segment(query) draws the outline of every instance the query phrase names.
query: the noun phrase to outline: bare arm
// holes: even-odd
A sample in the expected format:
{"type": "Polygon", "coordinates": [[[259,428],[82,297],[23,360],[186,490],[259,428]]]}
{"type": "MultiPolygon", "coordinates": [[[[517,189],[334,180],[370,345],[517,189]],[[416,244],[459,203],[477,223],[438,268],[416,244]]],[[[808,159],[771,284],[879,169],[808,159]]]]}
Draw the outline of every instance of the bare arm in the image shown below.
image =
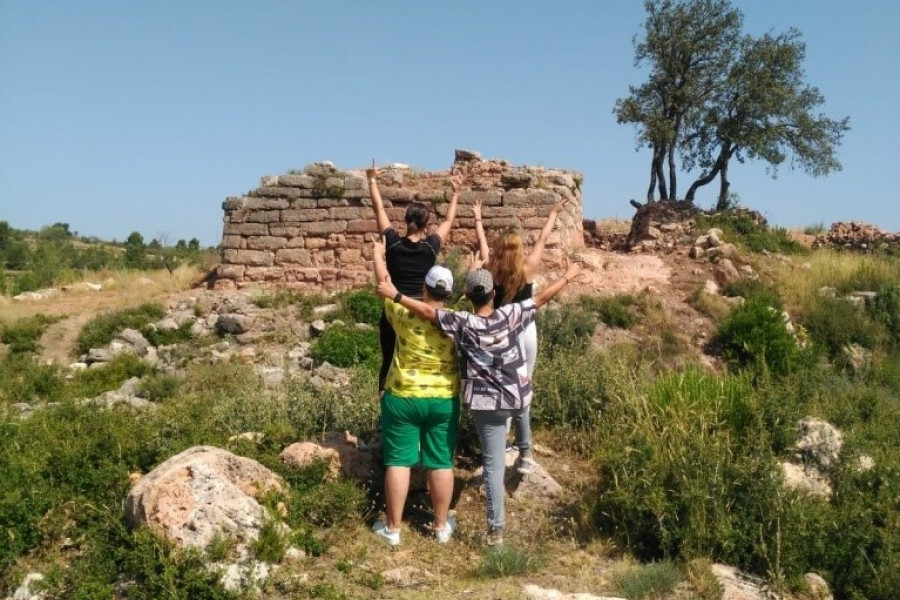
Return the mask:
{"type": "Polygon", "coordinates": [[[373,159],[371,168],[366,170],[370,195],[371,196],[379,234],[383,234],[385,230],[392,226],[385,210],[378,186],[377,177],[378,171],[375,165],[375,160],[373,159]]]}
{"type": "Polygon", "coordinates": [[[447,214],[444,220],[435,232],[441,239],[442,243],[445,241],[453,225],[457,210],[459,194],[462,183],[462,175],[455,172],[451,178],[452,194],[447,214]]]}
{"type": "Polygon", "coordinates": [[[486,266],[489,262],[489,256],[490,252],[483,226],[482,211],[481,213],[482,204],[480,199],[475,202],[473,207],[473,211],[475,218],[475,225],[477,237],[479,244],[479,250],[480,258],[486,266]]]}
{"type": "Polygon", "coordinates": [[[375,279],[376,283],[384,280],[388,278],[388,273],[385,261],[385,245],[383,239],[379,237],[373,243],[373,255],[375,279]]]}
{"type": "Polygon", "coordinates": [[[546,243],[554,227],[558,215],[563,209],[568,200],[565,199],[553,206],[546,222],[530,254],[526,259],[525,263],[528,273],[532,274],[538,269],[546,243]]]}
{"type": "MultiPolygon", "coordinates": [[[[413,313],[431,322],[435,322],[437,315],[436,309],[430,305],[407,296],[401,295],[399,303],[413,313]]],[[[376,290],[379,296],[393,299],[397,297],[398,292],[388,276],[378,281],[376,290]]]]}
{"type": "Polygon", "coordinates": [[[571,262],[566,258],[567,267],[564,275],[542,290],[534,297],[534,301],[537,308],[539,308],[548,302],[560,291],[580,273],[580,264],[571,262]]]}

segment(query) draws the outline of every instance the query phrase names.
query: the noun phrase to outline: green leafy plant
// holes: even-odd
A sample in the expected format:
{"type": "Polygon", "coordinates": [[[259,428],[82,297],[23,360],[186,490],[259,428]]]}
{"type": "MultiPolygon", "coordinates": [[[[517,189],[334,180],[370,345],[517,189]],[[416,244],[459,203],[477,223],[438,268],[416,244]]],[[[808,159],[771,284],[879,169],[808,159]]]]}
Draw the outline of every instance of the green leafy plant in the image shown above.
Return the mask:
{"type": "Polygon", "coordinates": [[[75,349],[77,353],[86,353],[92,348],[99,348],[104,346],[114,339],[115,335],[127,328],[140,330],[149,323],[161,319],[165,313],[164,307],[157,303],[148,303],[139,306],[100,314],[87,323],[77,338],[75,349]]]}
{"type": "Polygon", "coordinates": [[[359,329],[353,326],[338,326],[331,326],[315,340],[311,350],[312,357],[318,361],[326,361],[338,367],[350,367],[356,365],[377,369],[380,358],[380,351],[377,331],[373,329],[359,329]]]}
{"type": "Polygon", "coordinates": [[[619,593],[630,600],[642,600],[658,598],[674,591],[684,578],[679,568],[671,561],[664,560],[640,565],[634,565],[616,572],[613,577],[613,581],[619,593]]]}
{"type": "Polygon", "coordinates": [[[352,292],[343,298],[342,304],[353,323],[364,323],[375,326],[379,323],[383,307],[382,301],[374,292],[374,290],[368,288],[352,292]]]}
{"type": "Polygon", "coordinates": [[[33,316],[0,326],[0,341],[9,346],[9,352],[16,353],[36,352],[38,348],[38,341],[48,326],[58,321],[58,317],[41,314],[33,316]]]}
{"type": "Polygon", "coordinates": [[[800,360],[800,352],[796,341],[785,325],[781,313],[755,297],[737,308],[724,320],[717,333],[717,341],[721,345],[723,357],[736,361],[740,366],[764,366],[776,374],[786,374],[793,370],[800,360]]]}
{"type": "Polygon", "coordinates": [[[278,522],[272,518],[264,523],[260,530],[258,538],[252,544],[251,549],[255,557],[261,561],[271,563],[279,563],[283,558],[288,546],[288,539],[278,522]]]}
{"type": "Polygon", "coordinates": [[[811,337],[825,347],[832,358],[839,357],[844,347],[850,344],[857,344],[868,349],[874,348],[879,336],[878,326],[868,315],[864,309],[843,298],[834,298],[822,297],[802,315],[802,323],[811,337]]]}
{"type": "Polygon", "coordinates": [[[552,354],[565,350],[584,350],[588,345],[596,327],[597,319],[592,311],[573,304],[566,304],[557,308],[543,309],[537,314],[537,324],[541,353],[552,354]]]}

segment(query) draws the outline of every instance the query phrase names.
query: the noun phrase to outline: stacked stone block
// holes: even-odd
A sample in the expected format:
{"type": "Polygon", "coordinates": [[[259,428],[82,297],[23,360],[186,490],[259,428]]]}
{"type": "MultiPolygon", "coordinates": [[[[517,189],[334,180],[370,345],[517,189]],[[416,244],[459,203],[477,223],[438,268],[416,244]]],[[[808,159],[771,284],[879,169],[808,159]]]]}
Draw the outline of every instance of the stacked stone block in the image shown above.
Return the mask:
{"type": "MultiPolygon", "coordinates": [[[[364,170],[343,171],[328,163],[313,163],[299,172],[262,178],[260,187],[241,197],[230,197],[223,203],[224,217],[221,262],[217,272],[216,286],[221,289],[255,286],[280,286],[302,289],[344,289],[372,282],[371,241],[378,233],[364,170]]],[[[472,206],[480,198],[485,227],[489,240],[506,229],[516,229],[529,244],[535,241],[553,205],[565,198],[569,200],[549,240],[544,257],[548,267],[558,264],[564,253],[583,247],[581,177],[577,172],[539,167],[511,167],[506,161],[482,160],[476,152],[457,151],[453,167],[445,171],[417,172],[401,164],[381,169],[378,185],[391,223],[402,233],[406,206],[415,200],[433,207],[432,229],[446,216],[451,195],[450,178],[453,170],[461,171],[465,178],[457,218],[443,254],[458,248],[477,249],[472,206]]]]}

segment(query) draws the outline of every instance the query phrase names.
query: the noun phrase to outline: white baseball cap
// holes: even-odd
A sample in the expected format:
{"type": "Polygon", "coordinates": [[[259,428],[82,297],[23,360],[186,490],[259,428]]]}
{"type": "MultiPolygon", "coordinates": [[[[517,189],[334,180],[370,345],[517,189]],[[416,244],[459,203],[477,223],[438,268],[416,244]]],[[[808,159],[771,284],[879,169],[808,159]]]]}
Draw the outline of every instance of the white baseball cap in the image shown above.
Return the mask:
{"type": "Polygon", "coordinates": [[[439,292],[444,291],[447,295],[452,291],[453,285],[453,276],[451,271],[446,267],[439,265],[435,265],[426,273],[425,282],[426,286],[439,292]]]}

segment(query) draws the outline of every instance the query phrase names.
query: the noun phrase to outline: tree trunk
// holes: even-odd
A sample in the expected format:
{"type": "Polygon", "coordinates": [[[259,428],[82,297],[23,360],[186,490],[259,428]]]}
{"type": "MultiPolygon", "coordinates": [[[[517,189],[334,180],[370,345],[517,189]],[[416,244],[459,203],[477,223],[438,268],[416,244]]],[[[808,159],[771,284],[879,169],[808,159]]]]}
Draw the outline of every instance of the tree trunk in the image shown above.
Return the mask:
{"type": "Polygon", "coordinates": [[[730,186],[728,179],[728,166],[729,162],[727,158],[726,158],[719,173],[720,181],[720,190],[716,208],[717,211],[723,211],[727,209],[729,204],[729,197],[728,190],[730,186]]]}
{"type": "Polygon", "coordinates": [[[657,183],[659,191],[659,200],[667,200],[669,197],[667,191],[665,174],[663,168],[663,163],[666,157],[667,150],[663,144],[659,149],[654,161],[654,168],[656,169],[657,183]]]}
{"type": "Polygon", "coordinates": [[[651,161],[650,180],[650,184],[646,195],[647,202],[652,203],[655,199],[655,190],[657,181],[656,162],[658,151],[655,145],[653,147],[653,156],[651,161]]]}
{"type": "Polygon", "coordinates": [[[711,182],[727,164],[732,152],[730,145],[728,146],[723,146],[710,172],[700,177],[692,183],[685,197],[685,202],[690,203],[694,203],[695,194],[697,189],[711,182]]]}
{"type": "Polygon", "coordinates": [[[673,145],[668,150],[669,183],[669,196],[673,201],[677,201],[677,190],[676,169],[674,157],[674,149],[675,145],[673,141],[673,145]]]}

